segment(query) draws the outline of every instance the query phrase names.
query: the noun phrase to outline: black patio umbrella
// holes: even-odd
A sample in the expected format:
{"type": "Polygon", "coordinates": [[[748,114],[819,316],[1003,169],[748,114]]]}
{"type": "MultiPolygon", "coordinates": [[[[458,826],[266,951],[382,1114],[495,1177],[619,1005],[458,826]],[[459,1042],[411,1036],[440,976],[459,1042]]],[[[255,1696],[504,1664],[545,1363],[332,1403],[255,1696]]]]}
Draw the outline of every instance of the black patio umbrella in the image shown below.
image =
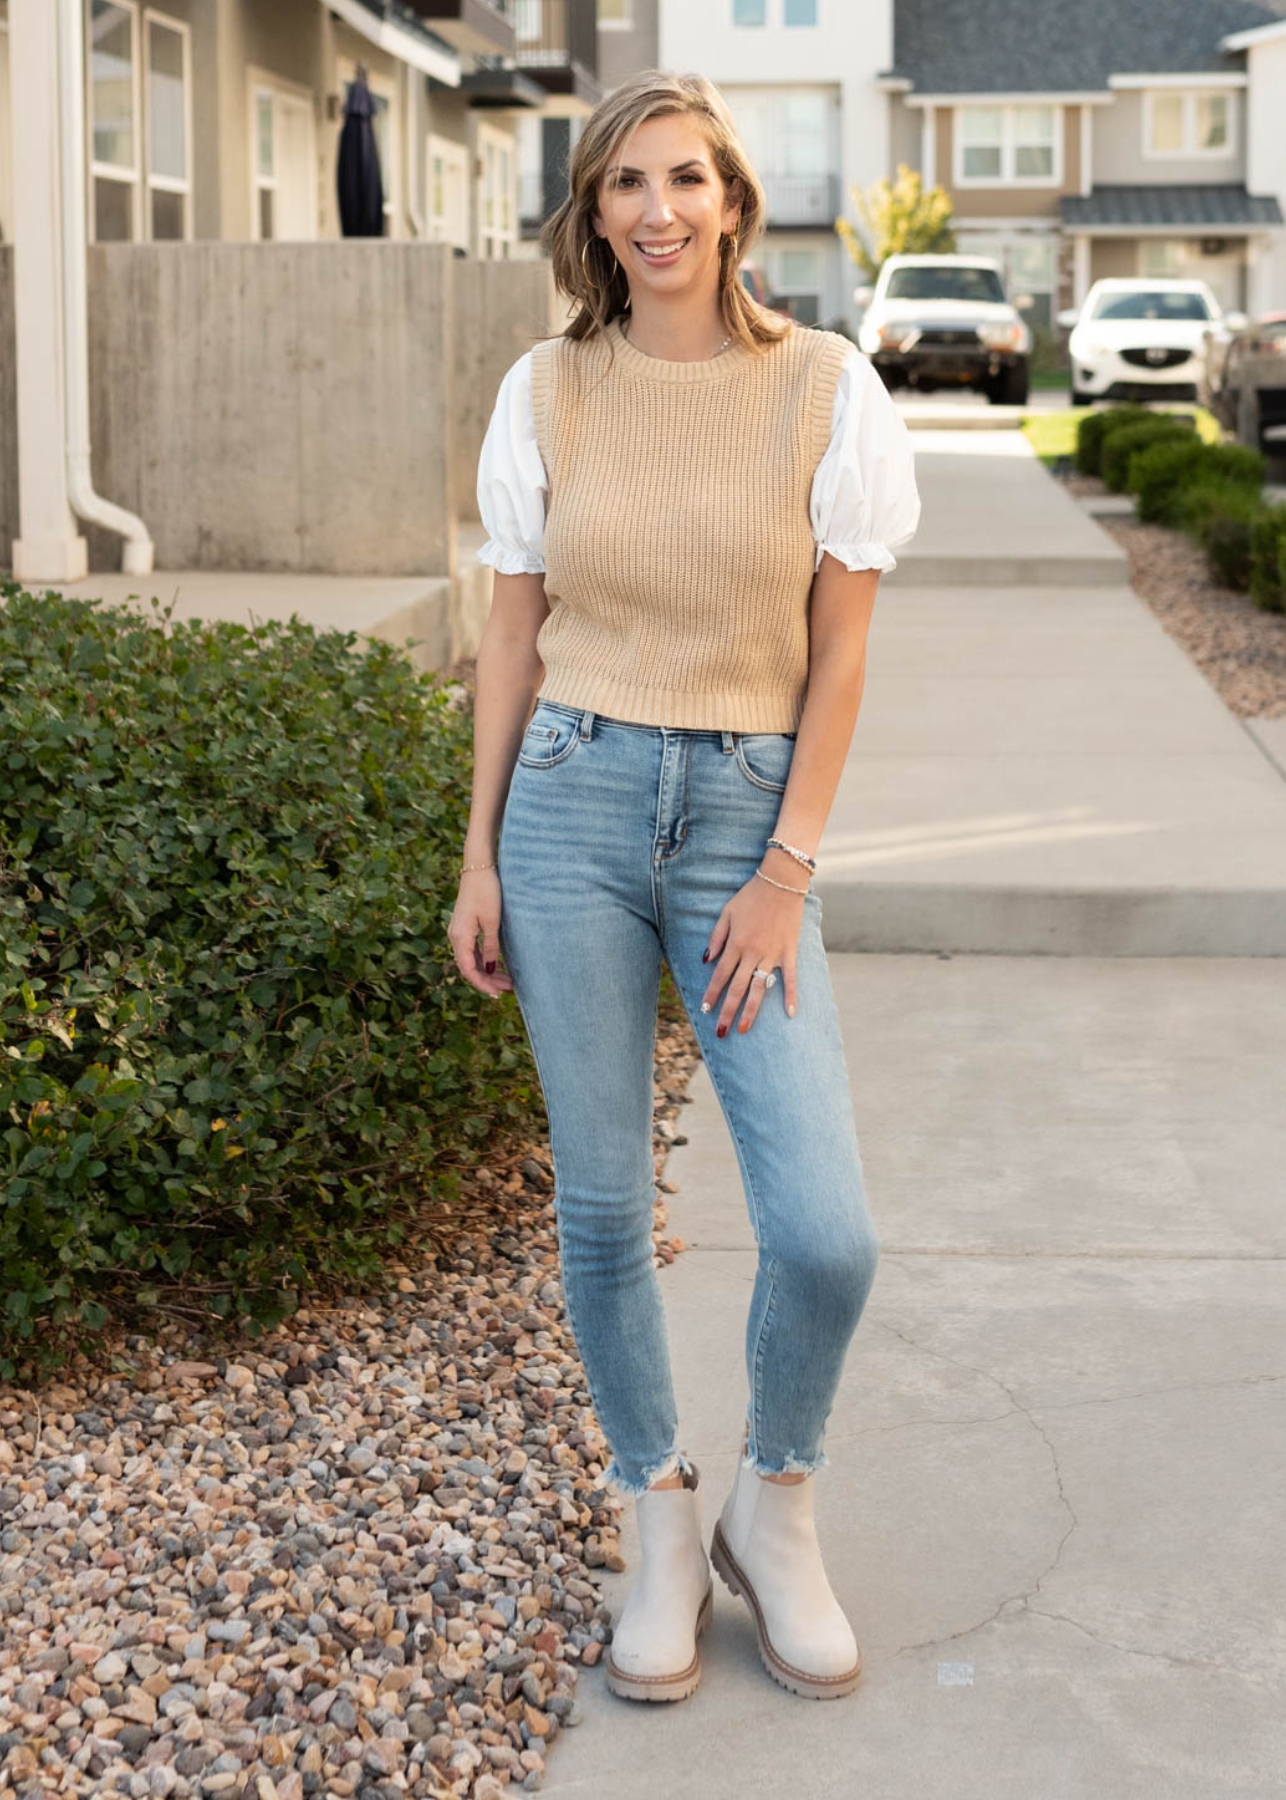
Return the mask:
{"type": "Polygon", "coordinates": [[[378,151],[373,122],[374,102],[367,83],[365,66],[359,64],[346,99],[337,160],[337,192],[342,235],[382,237],[384,231],[383,190],[378,151]]]}

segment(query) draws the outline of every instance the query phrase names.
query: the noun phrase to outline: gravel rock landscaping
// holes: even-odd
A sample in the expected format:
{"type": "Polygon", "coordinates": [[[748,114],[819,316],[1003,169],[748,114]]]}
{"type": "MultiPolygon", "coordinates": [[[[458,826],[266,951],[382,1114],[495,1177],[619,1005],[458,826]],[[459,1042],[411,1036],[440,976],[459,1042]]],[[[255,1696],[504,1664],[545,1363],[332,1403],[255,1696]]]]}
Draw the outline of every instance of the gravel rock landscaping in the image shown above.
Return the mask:
{"type": "MultiPolygon", "coordinates": [[[[476,1170],[442,1242],[389,1262],[386,1292],[316,1302],[255,1342],[223,1342],[166,1324],[152,1338],[104,1336],[101,1367],[75,1369],[38,1391],[0,1391],[0,1800],[55,1794],[301,1800],[301,1796],[466,1795],[488,1800],[510,1788],[539,1789],[558,1732],[576,1725],[579,1668],[597,1663],[613,1632],[594,1569],[619,1569],[620,1498],[599,1484],[608,1457],[563,1309],[547,1137],[476,1170]]],[[[676,998],[663,987],[656,1051],[655,1158],[661,1194],[676,1190],[661,1177],[698,1049],[676,998]]],[[[684,1245],[666,1237],[663,1198],[653,1228],[658,1262],[671,1261],[684,1245]]]]}
{"type": "MultiPolygon", "coordinates": [[[[1230,709],[1240,718],[1286,717],[1286,616],[1261,609],[1248,595],[1218,586],[1211,578],[1204,550],[1183,531],[1126,517],[1099,516],[1095,521],[1115,540],[1128,557],[1130,585],[1215,688],[1230,709]]],[[[1059,478],[1076,499],[1097,497],[1109,491],[1100,478],[1074,473],[1059,478]]]]}

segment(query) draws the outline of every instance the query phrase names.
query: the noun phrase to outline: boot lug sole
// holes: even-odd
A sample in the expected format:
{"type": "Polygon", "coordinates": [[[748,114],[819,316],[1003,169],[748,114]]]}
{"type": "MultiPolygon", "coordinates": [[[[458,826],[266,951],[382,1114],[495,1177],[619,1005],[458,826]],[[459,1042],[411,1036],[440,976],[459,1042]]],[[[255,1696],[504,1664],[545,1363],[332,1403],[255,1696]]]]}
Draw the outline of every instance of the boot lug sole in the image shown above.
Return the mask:
{"type": "MultiPolygon", "coordinates": [[[[650,1701],[676,1701],[688,1697],[698,1687],[701,1677],[701,1661],[699,1641],[691,1663],[684,1669],[674,1673],[650,1675],[631,1674],[618,1668],[609,1652],[606,1668],[607,1685],[610,1691],[622,1697],[650,1701]]],[[[711,1581],[702,1600],[695,1625],[695,1636],[697,1641],[711,1622],[713,1614],[713,1583],[711,1581]]]]}
{"type": "Polygon", "coordinates": [[[853,1668],[836,1676],[815,1676],[796,1668],[779,1657],[771,1645],[764,1617],[751,1583],[730,1552],[723,1535],[720,1522],[716,1522],[710,1553],[712,1565],[732,1594],[744,1598],[751,1610],[756,1626],[761,1661],[769,1675],[783,1687],[803,1697],[818,1699],[837,1698],[852,1692],[858,1685],[862,1671],[861,1652],[853,1668]]]}

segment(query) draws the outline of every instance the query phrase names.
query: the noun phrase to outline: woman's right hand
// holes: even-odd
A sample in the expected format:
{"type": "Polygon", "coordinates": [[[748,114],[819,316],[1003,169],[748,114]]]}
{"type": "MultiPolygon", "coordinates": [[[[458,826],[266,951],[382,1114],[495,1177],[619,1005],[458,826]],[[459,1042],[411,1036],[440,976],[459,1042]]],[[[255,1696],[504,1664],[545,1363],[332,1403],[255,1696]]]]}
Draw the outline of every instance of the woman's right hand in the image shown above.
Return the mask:
{"type": "Polygon", "coordinates": [[[459,972],[475,988],[493,998],[514,987],[512,977],[500,967],[501,953],[499,934],[502,901],[501,886],[497,869],[472,870],[462,875],[448,935],[459,972]]]}

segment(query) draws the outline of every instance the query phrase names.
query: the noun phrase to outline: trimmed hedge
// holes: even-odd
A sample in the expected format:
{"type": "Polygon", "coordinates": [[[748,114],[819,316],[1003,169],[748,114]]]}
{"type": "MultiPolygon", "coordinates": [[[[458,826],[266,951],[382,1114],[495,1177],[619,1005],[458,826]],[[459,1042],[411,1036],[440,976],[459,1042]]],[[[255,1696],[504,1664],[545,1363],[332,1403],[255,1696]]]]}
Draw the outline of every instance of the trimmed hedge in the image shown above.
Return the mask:
{"type": "Polygon", "coordinates": [[[1262,487],[1266,461],[1259,451],[1237,444],[1208,444],[1190,439],[1165,439],[1135,450],[1129,457],[1124,488],[1138,497],[1138,518],[1173,524],[1182,522],[1178,516],[1184,491],[1193,484],[1216,483],[1258,492],[1262,487]]]}
{"type": "Polygon", "coordinates": [[[1107,435],[1102,447],[1099,470],[1109,491],[1125,492],[1130,457],[1138,450],[1160,442],[1191,442],[1193,435],[1190,429],[1164,418],[1158,418],[1125,425],[1107,435]]]}
{"type": "Polygon", "coordinates": [[[1195,482],[1184,494],[1184,528],[1204,547],[1211,576],[1222,585],[1244,593],[1249,589],[1252,570],[1252,531],[1255,520],[1266,510],[1259,490],[1229,479],[1195,482]]]}
{"type": "Polygon", "coordinates": [[[1079,473],[1097,476],[1101,474],[1101,455],[1103,442],[1110,433],[1124,425],[1153,419],[1159,416],[1146,406],[1132,404],[1089,412],[1078,421],[1075,457],[1075,467],[1079,473]]]}
{"type": "Polygon", "coordinates": [[[471,790],[472,716],[458,694],[389,645],[292,621],[255,627],[164,619],[4,583],[0,620],[0,1137],[5,1204],[0,1211],[0,1377],[27,1379],[87,1350],[108,1320],[139,1330],[158,1312],[257,1335],[293,1312],[303,1291],[378,1276],[384,1253],[445,1210],[461,1190],[459,1171],[545,1115],[518,1007],[494,1004],[457,975],[447,939],[471,790]]]}
{"type": "Polygon", "coordinates": [[[1267,610],[1286,614],[1286,503],[1264,507],[1251,525],[1251,568],[1249,591],[1255,602],[1267,610]]]}

